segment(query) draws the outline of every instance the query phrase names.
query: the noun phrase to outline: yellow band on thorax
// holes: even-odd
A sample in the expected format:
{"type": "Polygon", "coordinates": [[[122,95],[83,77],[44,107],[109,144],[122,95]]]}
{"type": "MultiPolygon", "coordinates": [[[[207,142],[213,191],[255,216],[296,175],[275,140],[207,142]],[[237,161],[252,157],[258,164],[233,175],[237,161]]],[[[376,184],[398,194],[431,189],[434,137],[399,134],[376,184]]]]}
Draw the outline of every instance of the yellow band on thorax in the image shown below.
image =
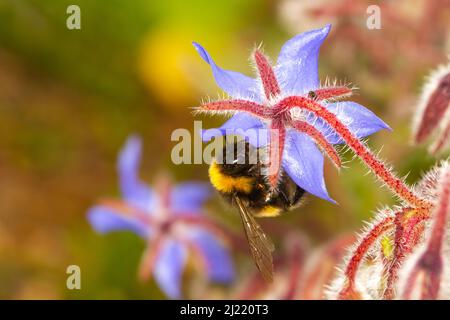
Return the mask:
{"type": "Polygon", "coordinates": [[[250,177],[233,177],[222,173],[219,166],[216,161],[213,161],[209,168],[209,174],[210,180],[212,184],[218,191],[226,193],[240,192],[247,193],[247,194],[251,192],[254,183],[254,179],[250,177]]]}

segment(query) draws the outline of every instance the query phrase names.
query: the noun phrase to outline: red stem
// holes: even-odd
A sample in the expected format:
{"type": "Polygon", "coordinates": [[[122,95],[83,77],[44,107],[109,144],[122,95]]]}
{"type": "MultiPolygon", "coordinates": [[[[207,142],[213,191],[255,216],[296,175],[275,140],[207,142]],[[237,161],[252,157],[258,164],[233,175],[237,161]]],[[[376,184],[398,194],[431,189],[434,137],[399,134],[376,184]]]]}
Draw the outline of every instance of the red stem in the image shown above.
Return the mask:
{"type": "Polygon", "coordinates": [[[419,272],[420,270],[416,268],[414,268],[408,277],[405,288],[403,294],[403,299],[407,300],[411,299],[411,296],[418,277],[419,276],[419,272]]]}
{"type": "Polygon", "coordinates": [[[295,129],[306,134],[312,138],[318,146],[322,149],[324,153],[328,155],[329,159],[339,168],[341,167],[341,161],[339,156],[334,147],[329,143],[321,132],[311,125],[304,121],[293,121],[292,124],[295,129]]]}
{"type": "Polygon", "coordinates": [[[347,282],[345,286],[339,294],[339,299],[347,299],[355,297],[356,292],[355,287],[355,282],[358,269],[360,264],[368,250],[372,246],[376,239],[380,237],[381,235],[392,227],[393,217],[387,217],[374,226],[369,232],[362,240],[352,255],[349,262],[346,267],[345,274],[347,282]]]}
{"type": "Polygon", "coordinates": [[[208,111],[227,112],[231,111],[236,112],[246,112],[258,117],[265,118],[266,116],[266,109],[264,106],[257,103],[245,100],[237,99],[231,100],[224,100],[211,102],[204,104],[197,109],[203,111],[208,111]]]}
{"type": "Polygon", "coordinates": [[[437,204],[435,214],[435,218],[431,236],[430,240],[428,244],[428,250],[435,252],[440,252],[441,250],[444,234],[445,234],[447,218],[450,207],[449,203],[450,201],[450,167],[443,167],[442,172],[440,197],[437,204]]]}
{"type": "Polygon", "coordinates": [[[351,89],[345,86],[337,86],[335,87],[323,88],[315,90],[314,92],[315,96],[315,99],[319,100],[335,99],[341,97],[350,95],[353,91],[351,89]]]}
{"type": "Polygon", "coordinates": [[[403,261],[405,254],[407,244],[405,242],[403,237],[405,230],[404,223],[403,219],[405,214],[409,212],[412,208],[405,208],[395,214],[394,224],[396,228],[394,238],[394,249],[393,256],[386,271],[388,276],[387,277],[386,288],[383,294],[384,299],[389,300],[393,299],[395,292],[395,284],[398,278],[398,271],[403,261]]]}
{"type": "Polygon", "coordinates": [[[450,120],[449,122],[445,128],[441,131],[436,139],[436,142],[432,145],[430,149],[431,153],[435,154],[439,152],[444,148],[446,147],[450,140],[450,120]]]}
{"type": "Polygon", "coordinates": [[[292,96],[284,99],[278,103],[277,108],[289,108],[298,107],[311,112],[321,118],[331,126],[337,134],[339,134],[346,143],[363,161],[374,173],[381,180],[398,196],[415,207],[430,207],[430,204],[414,194],[404,182],[393,174],[386,166],[383,162],[378,159],[335,115],[317,102],[307,98],[299,96],[292,96]]]}
{"type": "Polygon", "coordinates": [[[409,299],[419,274],[423,274],[423,279],[421,289],[421,298],[426,300],[437,299],[441,282],[443,260],[442,257],[442,245],[447,225],[448,214],[450,210],[450,166],[444,166],[441,170],[439,199],[437,201],[436,208],[434,211],[434,221],[429,241],[425,251],[417,262],[408,278],[403,296],[409,299]]]}
{"type": "Polygon", "coordinates": [[[257,49],[254,54],[256,65],[258,69],[261,81],[263,85],[264,91],[267,99],[270,99],[271,97],[279,95],[281,91],[280,90],[278,82],[271,66],[267,58],[257,49]]]}
{"type": "Polygon", "coordinates": [[[273,120],[271,125],[270,132],[269,158],[268,176],[271,188],[276,188],[278,184],[280,176],[280,171],[282,158],[283,154],[286,135],[286,130],[283,124],[278,120],[273,120]]]}

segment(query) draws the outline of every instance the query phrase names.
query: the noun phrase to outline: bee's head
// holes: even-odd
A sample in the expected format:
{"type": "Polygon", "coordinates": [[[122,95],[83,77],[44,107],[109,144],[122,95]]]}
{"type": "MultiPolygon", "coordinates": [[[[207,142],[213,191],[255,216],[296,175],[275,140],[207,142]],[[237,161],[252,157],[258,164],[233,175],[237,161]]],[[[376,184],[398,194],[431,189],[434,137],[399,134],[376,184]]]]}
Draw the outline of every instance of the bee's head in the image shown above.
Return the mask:
{"type": "Polygon", "coordinates": [[[226,144],[221,154],[216,155],[216,159],[212,162],[209,170],[209,174],[212,185],[219,191],[226,194],[238,193],[245,194],[250,193],[257,177],[260,173],[258,158],[258,149],[253,147],[243,140],[242,140],[226,144]]]}
{"type": "Polygon", "coordinates": [[[258,160],[258,149],[252,146],[244,140],[240,140],[233,143],[229,143],[224,146],[222,153],[216,156],[216,162],[223,174],[235,177],[240,176],[252,176],[254,175],[259,163],[258,160]]]}

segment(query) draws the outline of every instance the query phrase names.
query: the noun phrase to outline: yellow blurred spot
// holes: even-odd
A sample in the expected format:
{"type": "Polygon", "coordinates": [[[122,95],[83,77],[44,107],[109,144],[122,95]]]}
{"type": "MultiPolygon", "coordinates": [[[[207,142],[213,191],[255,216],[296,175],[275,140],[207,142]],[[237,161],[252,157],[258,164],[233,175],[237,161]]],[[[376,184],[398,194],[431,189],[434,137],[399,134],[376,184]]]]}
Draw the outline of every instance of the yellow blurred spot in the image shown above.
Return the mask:
{"type": "Polygon", "coordinates": [[[404,218],[408,219],[414,216],[417,212],[417,210],[413,210],[415,209],[409,211],[405,214],[404,218]]]}
{"type": "Polygon", "coordinates": [[[174,109],[185,108],[187,104],[190,104],[197,99],[197,93],[195,88],[189,80],[189,62],[192,61],[195,55],[195,51],[191,44],[192,39],[190,39],[188,34],[181,31],[173,30],[164,30],[158,29],[147,36],[143,41],[139,50],[138,63],[138,71],[141,78],[146,86],[152,93],[164,106],[174,109]]]}
{"type": "Polygon", "coordinates": [[[383,255],[387,258],[391,257],[393,250],[393,246],[391,240],[389,236],[384,236],[381,240],[381,244],[383,255]]]}

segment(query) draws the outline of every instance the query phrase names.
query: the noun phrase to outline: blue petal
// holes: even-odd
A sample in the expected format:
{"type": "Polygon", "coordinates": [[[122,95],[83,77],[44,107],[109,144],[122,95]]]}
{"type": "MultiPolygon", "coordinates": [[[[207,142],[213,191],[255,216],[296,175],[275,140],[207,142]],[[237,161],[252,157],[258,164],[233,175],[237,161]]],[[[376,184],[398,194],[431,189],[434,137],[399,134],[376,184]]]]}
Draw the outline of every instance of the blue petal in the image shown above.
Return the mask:
{"type": "MultiPolygon", "coordinates": [[[[363,138],[383,129],[392,130],[389,126],[368,109],[357,103],[349,101],[333,103],[327,104],[327,109],[332,112],[359,138],[363,138]]],[[[322,132],[330,143],[335,144],[343,143],[344,141],[321,119],[317,119],[313,125],[322,132]]]]}
{"type": "Polygon", "coordinates": [[[259,119],[244,112],[240,112],[232,117],[219,128],[207,129],[201,131],[202,140],[206,142],[210,141],[214,137],[229,135],[237,135],[244,136],[247,141],[255,147],[259,147],[267,145],[268,141],[268,134],[265,124],[259,119]]]}
{"type": "Polygon", "coordinates": [[[200,250],[205,260],[206,264],[208,278],[213,281],[224,283],[231,282],[234,278],[234,269],[231,257],[229,253],[219,241],[209,232],[197,228],[189,230],[189,237],[200,250]]]}
{"type": "Polygon", "coordinates": [[[206,62],[210,65],[215,79],[218,86],[223,89],[226,93],[235,98],[243,98],[248,99],[254,101],[260,101],[260,93],[257,80],[256,80],[237,72],[225,70],[217,66],[209,54],[200,44],[193,42],[195,48],[205,62],[206,62]]]}
{"type": "Polygon", "coordinates": [[[187,182],[174,186],[172,191],[171,198],[171,209],[176,213],[200,213],[205,201],[210,197],[212,193],[209,184],[197,182],[187,182]]]}
{"type": "Polygon", "coordinates": [[[155,265],[154,274],[155,279],[162,291],[169,297],[173,299],[179,299],[181,296],[181,280],[187,256],[187,250],[185,246],[180,243],[170,239],[164,243],[155,265]]]}
{"type": "Polygon", "coordinates": [[[325,184],[323,168],[324,168],[324,157],[315,144],[308,136],[290,129],[287,134],[285,148],[282,161],[283,168],[295,183],[306,191],[318,197],[335,203],[335,201],[329,197],[325,184]]]}
{"type": "Polygon", "coordinates": [[[118,167],[121,189],[124,199],[139,208],[148,212],[152,212],[155,206],[156,197],[153,191],[144,183],[138,177],[140,164],[142,143],[140,138],[136,136],[130,136],[128,139],[119,156],[118,163],[118,167]]]}
{"type": "Polygon", "coordinates": [[[310,31],[300,34],[286,42],[282,48],[275,68],[275,74],[282,90],[286,94],[292,94],[299,95],[319,87],[318,66],[318,57],[320,46],[330,31],[331,25],[324,26],[324,28],[310,31]]]}
{"type": "Polygon", "coordinates": [[[131,231],[144,238],[148,238],[151,231],[148,226],[141,222],[131,217],[125,216],[120,214],[120,212],[115,211],[110,208],[103,206],[95,206],[88,211],[88,219],[90,223],[95,230],[100,233],[106,233],[114,231],[131,231]]]}

